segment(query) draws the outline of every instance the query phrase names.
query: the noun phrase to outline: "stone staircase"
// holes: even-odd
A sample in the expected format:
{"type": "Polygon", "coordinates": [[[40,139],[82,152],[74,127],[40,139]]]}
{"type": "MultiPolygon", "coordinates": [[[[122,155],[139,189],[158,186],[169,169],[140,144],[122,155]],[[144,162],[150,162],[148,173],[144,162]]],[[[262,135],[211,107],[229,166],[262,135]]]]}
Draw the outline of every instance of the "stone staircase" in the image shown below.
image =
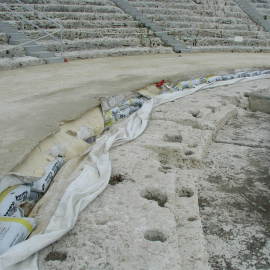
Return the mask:
{"type": "MultiPolygon", "coordinates": [[[[27,54],[24,47],[14,45],[9,43],[10,36],[6,33],[6,30],[12,30],[10,29],[6,29],[6,27],[4,27],[4,23],[0,22],[0,70],[11,69],[20,67],[24,66],[37,65],[45,63],[44,60],[41,59],[37,57],[31,56],[27,56],[27,54]]],[[[12,26],[9,27],[12,28],[12,26]]]]}
{"type": "Polygon", "coordinates": [[[184,42],[188,46],[192,47],[193,51],[211,51],[215,50],[224,51],[247,51],[266,52],[270,51],[270,33],[268,33],[260,26],[254,23],[236,4],[233,0],[209,0],[205,1],[171,0],[128,0],[130,4],[142,12],[146,17],[162,27],[169,34],[184,42]]]}
{"type": "Polygon", "coordinates": [[[18,49],[23,48],[25,52],[26,55],[42,59],[46,63],[54,63],[63,62],[63,58],[61,57],[55,57],[54,53],[48,51],[45,47],[38,44],[30,38],[23,32],[19,31],[15,25],[5,22],[0,22],[0,31],[4,34],[6,35],[7,39],[9,45],[18,45],[17,47],[18,49]]]}
{"type": "MultiPolygon", "coordinates": [[[[51,19],[58,20],[64,28],[62,35],[64,46],[64,50],[63,57],[68,59],[85,58],[120,55],[129,55],[149,53],[171,53],[173,49],[164,46],[163,42],[152,32],[136,21],[130,16],[126,14],[112,2],[108,0],[85,0],[81,1],[67,0],[23,0],[23,7],[30,7],[37,11],[41,12],[51,19]]],[[[14,21],[10,21],[11,16],[4,10],[0,8],[0,17],[2,21],[16,23],[19,30],[24,32],[29,38],[38,39],[42,37],[42,29],[52,33],[55,29],[55,25],[51,22],[40,18],[37,13],[28,11],[22,11],[22,5],[12,0],[8,3],[12,10],[22,14],[29,22],[14,21]],[[41,29],[36,29],[30,22],[35,24],[41,29]]],[[[60,56],[61,46],[61,42],[54,40],[47,38],[43,38],[37,41],[37,45],[42,46],[50,52],[60,56]]],[[[56,33],[56,36],[60,37],[60,33],[56,33]]],[[[6,2],[6,0],[0,0],[0,2],[6,2]]]]}

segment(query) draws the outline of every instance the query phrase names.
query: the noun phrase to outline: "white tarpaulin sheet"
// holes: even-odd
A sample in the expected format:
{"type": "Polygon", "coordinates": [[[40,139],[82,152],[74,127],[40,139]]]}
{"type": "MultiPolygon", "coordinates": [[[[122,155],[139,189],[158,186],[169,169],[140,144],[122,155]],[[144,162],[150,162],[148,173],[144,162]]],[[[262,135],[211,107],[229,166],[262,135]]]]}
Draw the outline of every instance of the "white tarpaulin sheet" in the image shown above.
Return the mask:
{"type": "Polygon", "coordinates": [[[193,88],[183,91],[160,95],[145,103],[142,108],[128,118],[111,129],[112,130],[99,138],[89,154],[82,164],[82,170],[75,175],[73,175],[74,179],[65,192],[61,200],[44,233],[32,236],[27,240],[12,247],[0,256],[0,270],[38,270],[37,259],[37,252],[47,246],[59,239],[74,227],[80,212],[104,190],[108,184],[111,174],[111,163],[109,155],[109,150],[113,147],[130,141],[135,139],[142,134],[147,126],[152,109],[159,105],[194,93],[200,90],[211,88],[219,86],[233,84],[240,81],[247,81],[266,78],[270,78],[270,75],[262,75],[253,77],[234,79],[225,81],[215,82],[211,84],[203,84],[193,88]]]}

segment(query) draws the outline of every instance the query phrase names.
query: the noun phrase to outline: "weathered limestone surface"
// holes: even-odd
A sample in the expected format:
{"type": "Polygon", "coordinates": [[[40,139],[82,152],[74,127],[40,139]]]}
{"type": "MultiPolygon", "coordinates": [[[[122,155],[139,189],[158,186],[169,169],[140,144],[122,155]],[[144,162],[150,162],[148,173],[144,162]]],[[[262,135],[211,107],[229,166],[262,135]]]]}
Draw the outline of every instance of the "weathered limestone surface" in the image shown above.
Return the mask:
{"type": "Polygon", "coordinates": [[[204,234],[207,241],[207,248],[209,255],[209,261],[213,269],[253,270],[254,269],[268,269],[270,265],[270,246],[269,229],[270,213],[269,204],[270,188],[269,184],[270,176],[269,168],[270,140],[270,118],[269,114],[258,112],[242,111],[240,110],[237,118],[231,120],[218,134],[214,142],[209,149],[209,156],[205,159],[206,164],[205,171],[200,175],[199,203],[203,226],[204,234]]]}
{"type": "MultiPolygon", "coordinates": [[[[200,270],[210,269],[208,265],[208,251],[213,269],[225,269],[215,267],[215,253],[224,251],[235,269],[242,269],[242,261],[234,261],[230,243],[246,248],[246,255],[251,251],[246,247],[254,242],[246,236],[254,234],[252,225],[247,228],[242,218],[237,228],[241,231],[247,246],[242,245],[237,233],[233,234],[233,242],[226,242],[226,247],[219,240],[213,248],[211,238],[216,239],[215,232],[206,233],[208,246],[206,245],[201,217],[202,215],[204,228],[212,221],[220,218],[220,214],[212,208],[203,208],[203,202],[207,200],[215,186],[203,184],[204,175],[210,172],[229,174],[231,167],[244,166],[248,163],[249,157],[241,154],[241,160],[237,159],[237,163],[232,166],[226,161],[232,157],[230,152],[219,153],[220,146],[218,142],[227,131],[227,123],[242,122],[243,131],[251,136],[250,128],[257,124],[255,120],[247,123],[240,121],[248,115],[255,115],[249,111],[248,99],[245,95],[246,91],[259,90],[269,84],[269,79],[257,81],[203,91],[176,101],[160,106],[154,110],[148,127],[144,133],[133,142],[114,148],[111,152],[113,171],[109,186],[96,200],[83,211],[75,228],[58,242],[40,252],[39,265],[42,270],[70,268],[75,269],[145,269],[200,270]],[[225,164],[216,172],[215,161],[208,154],[211,149],[215,155],[216,160],[225,164]],[[201,190],[198,196],[198,186],[201,190]]],[[[265,120],[269,119],[264,115],[258,133],[262,135],[256,139],[259,143],[262,137],[268,145],[265,120]]],[[[258,261],[266,261],[269,248],[263,241],[263,254],[259,253],[254,258],[258,261]]],[[[222,208],[222,217],[228,217],[231,212],[222,208]]],[[[217,192],[217,202],[226,196],[217,192]]],[[[236,141],[229,131],[226,138],[236,141]]],[[[246,269],[252,269],[247,259],[246,269]]],[[[264,192],[268,192],[263,186],[259,186],[264,192]]],[[[247,136],[247,144],[252,139],[247,136]]],[[[256,233],[261,229],[256,226],[256,233]]],[[[225,235],[227,226],[223,228],[225,235]]]]}
{"type": "Polygon", "coordinates": [[[250,107],[252,111],[258,111],[268,113],[270,113],[270,87],[267,88],[262,90],[254,93],[249,93],[249,99],[250,107]]]}

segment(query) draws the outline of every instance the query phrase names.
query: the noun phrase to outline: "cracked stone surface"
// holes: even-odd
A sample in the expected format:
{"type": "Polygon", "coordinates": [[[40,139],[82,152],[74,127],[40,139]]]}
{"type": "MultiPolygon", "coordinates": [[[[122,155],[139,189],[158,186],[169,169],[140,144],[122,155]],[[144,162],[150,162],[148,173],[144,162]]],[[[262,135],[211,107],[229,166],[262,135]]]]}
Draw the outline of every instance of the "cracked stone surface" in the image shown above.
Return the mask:
{"type": "Polygon", "coordinates": [[[248,110],[248,100],[244,93],[269,87],[269,80],[265,79],[202,91],[179,100],[162,105],[153,111],[148,127],[138,139],[127,144],[112,149],[111,156],[113,171],[110,183],[105,191],[81,213],[74,229],[57,242],[41,251],[39,258],[40,270],[70,269],[75,270],[91,269],[96,270],[165,270],[249,269],[267,269],[269,262],[270,242],[269,233],[269,206],[267,199],[269,195],[269,124],[270,116],[259,112],[253,113],[248,110]]]}
{"type": "Polygon", "coordinates": [[[210,259],[209,262],[214,270],[228,269],[237,270],[269,269],[270,265],[270,205],[269,201],[270,193],[270,176],[269,172],[270,156],[269,137],[270,139],[270,115],[258,112],[254,113],[244,111],[240,111],[237,118],[232,120],[219,132],[215,141],[209,148],[209,154],[205,162],[206,166],[203,175],[200,179],[200,183],[199,202],[204,231],[207,241],[207,247],[210,259]]]}

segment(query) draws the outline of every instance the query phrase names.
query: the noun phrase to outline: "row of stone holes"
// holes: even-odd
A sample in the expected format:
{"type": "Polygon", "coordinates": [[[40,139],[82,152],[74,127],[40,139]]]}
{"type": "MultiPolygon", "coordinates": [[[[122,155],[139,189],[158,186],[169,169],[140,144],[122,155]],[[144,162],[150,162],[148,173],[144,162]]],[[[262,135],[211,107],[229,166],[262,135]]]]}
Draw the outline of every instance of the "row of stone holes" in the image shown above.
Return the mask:
{"type": "MultiPolygon", "coordinates": [[[[163,140],[167,142],[182,143],[183,139],[182,135],[178,134],[179,135],[173,135],[165,134],[163,138],[163,140]]],[[[185,155],[188,156],[193,155],[194,153],[194,152],[190,150],[186,150],[188,151],[185,151],[185,155]]],[[[189,147],[194,148],[195,148],[199,145],[195,144],[191,144],[193,145],[189,145],[189,147]]]]}
{"type": "MultiPolygon", "coordinates": [[[[166,202],[168,201],[168,197],[165,192],[163,192],[156,188],[149,188],[141,192],[141,196],[146,199],[156,201],[159,206],[161,207],[165,207],[166,202]]],[[[167,237],[162,231],[158,230],[149,230],[145,232],[144,237],[147,240],[152,241],[156,241],[165,242],[167,239],[167,237]]],[[[177,195],[180,197],[191,197],[195,194],[194,193],[191,188],[182,188],[182,189],[178,191],[177,195]]]]}
{"type": "MultiPolygon", "coordinates": [[[[145,198],[145,199],[157,202],[157,203],[160,207],[164,207],[168,200],[168,197],[166,193],[162,191],[157,188],[147,188],[141,192],[141,197],[145,198]]],[[[162,232],[159,230],[147,230],[144,234],[144,238],[149,241],[155,241],[164,242],[167,240],[167,236],[162,232]]],[[[190,188],[181,188],[176,194],[180,197],[192,197],[194,194],[193,190],[190,188]]],[[[115,185],[124,181],[124,176],[120,174],[119,174],[112,176],[109,182],[110,185],[115,185]]],[[[192,221],[194,220],[189,220],[192,221]]]]}
{"type": "MultiPolygon", "coordinates": [[[[163,192],[156,188],[157,189],[151,188],[152,189],[149,188],[141,192],[141,196],[146,199],[156,201],[160,207],[165,207],[165,205],[168,200],[167,194],[163,192]]],[[[164,242],[167,240],[167,236],[162,232],[159,230],[147,230],[144,234],[144,238],[149,241],[155,241],[164,242]]],[[[66,252],[52,251],[45,257],[45,261],[62,261],[66,260],[67,256],[66,252]]],[[[195,194],[194,193],[191,188],[183,188],[176,193],[180,197],[191,197],[195,194]]],[[[124,181],[124,176],[120,174],[119,174],[112,176],[109,183],[111,185],[115,185],[119,183],[124,181]]],[[[194,221],[190,217],[189,221],[194,221]]]]}

